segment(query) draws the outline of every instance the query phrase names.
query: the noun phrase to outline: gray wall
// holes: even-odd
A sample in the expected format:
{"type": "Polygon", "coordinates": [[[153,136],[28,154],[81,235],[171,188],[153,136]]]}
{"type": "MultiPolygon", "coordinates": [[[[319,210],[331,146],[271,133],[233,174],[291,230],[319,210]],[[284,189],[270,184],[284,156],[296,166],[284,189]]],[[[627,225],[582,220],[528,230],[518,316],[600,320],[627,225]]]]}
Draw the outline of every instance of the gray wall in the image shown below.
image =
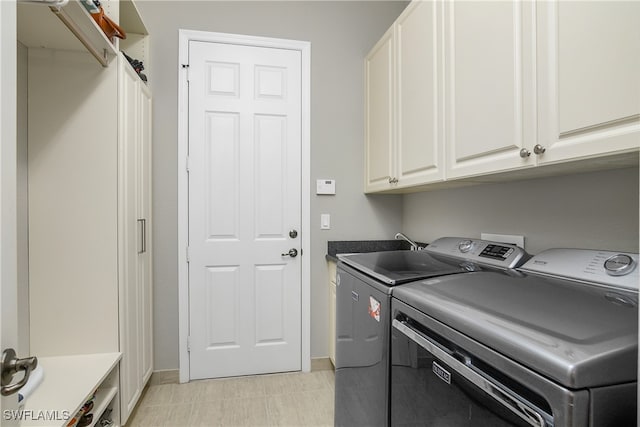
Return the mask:
{"type": "Polygon", "coordinates": [[[517,181],[498,184],[486,184],[469,187],[405,195],[403,202],[403,229],[410,236],[427,243],[440,236],[450,235],[454,236],[479,237],[481,232],[524,235],[527,252],[534,254],[551,247],[573,247],[638,252],[639,188],[638,167],[617,170],[579,174],[532,180],[517,181]]]}
{"type": "Polygon", "coordinates": [[[312,303],[311,336],[313,357],[325,357],[328,353],[327,336],[328,286],[325,258],[327,240],[391,238],[401,228],[402,196],[364,196],[363,191],[363,58],[408,3],[399,1],[311,1],[295,2],[195,1],[145,1],[137,3],[151,35],[151,63],[145,64],[154,96],[154,308],[155,370],[178,369],[177,163],[177,141],[178,29],[200,30],[311,41],[311,177],[313,190],[317,178],[336,178],[337,196],[317,196],[312,190],[311,211],[311,293],[312,303]],[[319,229],[320,213],[331,213],[332,229],[325,231],[319,229]]]}

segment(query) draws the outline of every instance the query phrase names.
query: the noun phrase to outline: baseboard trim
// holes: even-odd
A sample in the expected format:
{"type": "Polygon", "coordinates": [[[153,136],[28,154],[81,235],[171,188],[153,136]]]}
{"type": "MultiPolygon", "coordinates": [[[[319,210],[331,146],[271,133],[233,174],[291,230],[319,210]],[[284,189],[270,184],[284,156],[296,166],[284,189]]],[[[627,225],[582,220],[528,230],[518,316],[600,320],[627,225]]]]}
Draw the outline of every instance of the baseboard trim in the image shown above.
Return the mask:
{"type": "MultiPolygon", "coordinates": [[[[151,376],[148,382],[149,386],[168,384],[179,384],[179,370],[163,370],[161,371],[154,371],[151,376]]],[[[311,371],[335,370],[330,358],[326,357],[324,358],[311,358],[311,371]]]]}
{"type": "Polygon", "coordinates": [[[311,361],[311,371],[334,370],[334,368],[333,364],[330,359],[331,358],[326,357],[324,358],[312,358],[311,361]]]}
{"type": "Polygon", "coordinates": [[[179,370],[164,370],[160,371],[154,371],[151,376],[148,383],[150,385],[175,384],[179,384],[179,370]]]}

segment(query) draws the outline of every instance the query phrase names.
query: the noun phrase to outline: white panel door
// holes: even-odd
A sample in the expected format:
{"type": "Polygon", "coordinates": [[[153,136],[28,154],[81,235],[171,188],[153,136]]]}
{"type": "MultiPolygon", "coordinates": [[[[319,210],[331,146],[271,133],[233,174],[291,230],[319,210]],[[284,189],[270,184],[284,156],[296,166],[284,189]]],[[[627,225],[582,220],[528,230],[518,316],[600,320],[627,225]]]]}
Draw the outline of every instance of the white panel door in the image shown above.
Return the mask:
{"type": "Polygon", "coordinates": [[[535,165],[535,156],[520,158],[520,150],[525,147],[531,148],[535,143],[536,108],[535,97],[534,2],[506,1],[452,1],[445,2],[445,59],[446,147],[447,178],[470,176],[535,165]]]}
{"type": "Polygon", "coordinates": [[[538,157],[538,163],[551,163],[581,158],[586,158],[637,150],[640,145],[640,2],[636,1],[550,1],[537,3],[538,46],[539,54],[539,143],[547,150],[538,157]]]}
{"type": "Polygon", "coordinates": [[[138,267],[137,263],[138,241],[138,223],[137,219],[138,197],[136,185],[137,173],[138,138],[138,107],[139,97],[138,82],[139,78],[123,57],[118,57],[119,72],[120,134],[119,142],[120,146],[119,173],[120,209],[122,217],[120,228],[119,250],[120,276],[120,350],[122,354],[120,365],[121,418],[125,422],[133,410],[142,392],[141,369],[141,360],[139,348],[141,339],[139,321],[141,294],[138,284],[138,267]]]}
{"type": "Polygon", "coordinates": [[[189,249],[190,375],[191,379],[301,370],[301,258],[286,255],[292,248],[300,252],[300,235],[291,238],[290,230],[301,230],[301,56],[300,51],[218,43],[190,42],[189,49],[189,249]]]}
{"type": "Polygon", "coordinates": [[[443,149],[442,99],[441,44],[441,3],[436,1],[428,2],[418,1],[410,4],[395,23],[397,104],[396,114],[397,132],[396,170],[395,175],[399,181],[398,186],[406,186],[439,181],[444,178],[443,149]]]}
{"type": "Polygon", "coordinates": [[[152,245],[151,237],[152,223],[152,105],[151,92],[146,85],[139,81],[139,119],[138,123],[139,133],[137,162],[138,220],[139,232],[138,237],[139,241],[138,250],[138,283],[140,291],[139,324],[140,333],[141,371],[142,383],[143,387],[150,378],[153,370],[153,345],[152,272],[153,268],[151,251],[152,245]]]}
{"type": "Polygon", "coordinates": [[[396,182],[393,177],[395,156],[394,150],[393,103],[393,87],[394,83],[393,62],[393,28],[387,31],[365,59],[365,192],[371,192],[389,189],[396,182]]]}

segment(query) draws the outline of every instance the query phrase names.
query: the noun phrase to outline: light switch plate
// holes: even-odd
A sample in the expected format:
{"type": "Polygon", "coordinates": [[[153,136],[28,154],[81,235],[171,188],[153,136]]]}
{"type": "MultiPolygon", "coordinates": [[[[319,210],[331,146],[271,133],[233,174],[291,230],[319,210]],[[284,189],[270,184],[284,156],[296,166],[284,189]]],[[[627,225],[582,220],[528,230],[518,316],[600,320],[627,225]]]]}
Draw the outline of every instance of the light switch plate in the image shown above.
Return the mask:
{"type": "Polygon", "coordinates": [[[336,193],[335,180],[331,179],[317,179],[317,185],[316,194],[321,195],[335,195],[336,193]]]}
{"type": "Polygon", "coordinates": [[[330,214],[321,214],[321,224],[320,228],[324,230],[326,230],[330,229],[330,214]]]}
{"type": "Polygon", "coordinates": [[[481,233],[481,239],[491,241],[502,243],[514,244],[524,249],[525,249],[524,236],[518,235],[505,235],[501,234],[481,233]]]}

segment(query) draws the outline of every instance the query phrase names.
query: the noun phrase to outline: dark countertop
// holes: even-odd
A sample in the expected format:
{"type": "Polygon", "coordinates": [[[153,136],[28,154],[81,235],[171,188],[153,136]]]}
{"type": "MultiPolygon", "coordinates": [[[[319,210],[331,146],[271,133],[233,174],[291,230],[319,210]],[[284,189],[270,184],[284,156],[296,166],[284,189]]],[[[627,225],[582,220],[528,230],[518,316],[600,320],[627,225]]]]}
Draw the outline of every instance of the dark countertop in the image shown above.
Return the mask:
{"type": "MultiPolygon", "coordinates": [[[[408,250],[412,247],[409,243],[403,240],[360,240],[356,241],[328,241],[326,260],[336,262],[338,261],[337,254],[348,253],[355,253],[374,252],[400,250],[408,250]]],[[[419,242],[415,242],[422,246],[426,246],[426,244],[419,242]]]]}

